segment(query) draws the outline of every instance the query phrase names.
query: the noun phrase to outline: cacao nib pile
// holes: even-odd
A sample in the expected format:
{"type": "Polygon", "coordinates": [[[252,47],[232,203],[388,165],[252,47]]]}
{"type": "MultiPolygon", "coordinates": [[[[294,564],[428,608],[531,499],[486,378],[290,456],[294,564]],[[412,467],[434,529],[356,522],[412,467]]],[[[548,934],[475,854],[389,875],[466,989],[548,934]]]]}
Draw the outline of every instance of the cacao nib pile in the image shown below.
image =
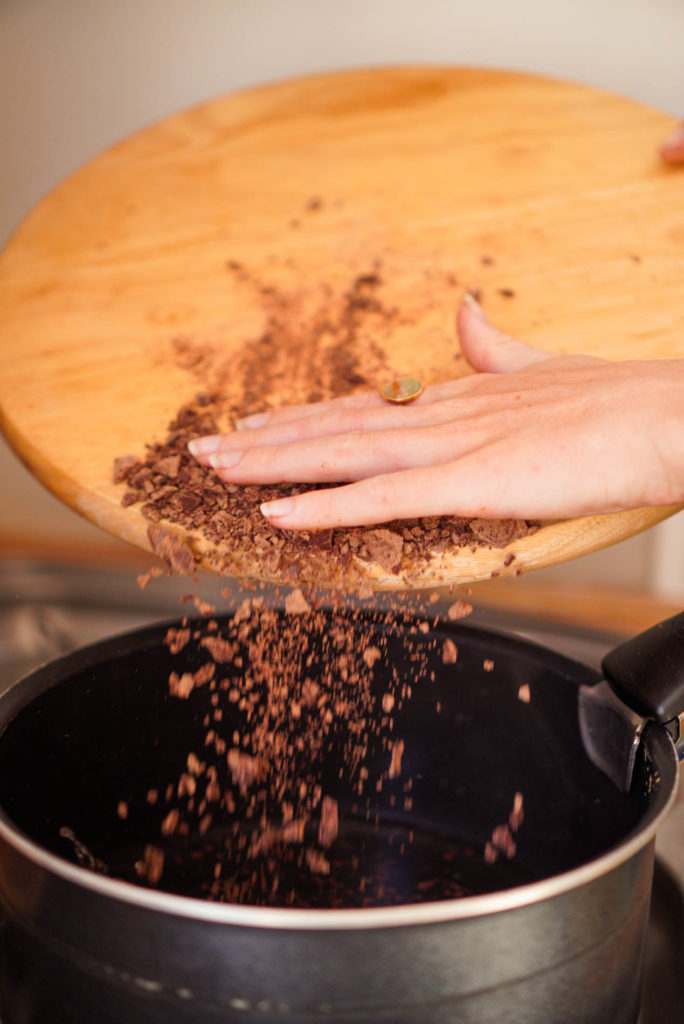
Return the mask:
{"type": "Polygon", "coordinates": [[[266,521],[258,509],[263,501],[309,489],[311,485],[238,486],[222,483],[211,469],[200,467],[186,450],[189,439],[230,429],[238,417],[292,401],[316,401],[360,390],[376,390],[391,373],[383,344],[391,351],[392,330],[403,315],[381,302],[382,280],[379,267],[358,276],[338,294],[326,289],[319,296],[289,292],[259,281],[244,265],[230,261],[227,270],[239,287],[249,288],[262,309],[265,327],[259,336],[246,338],[238,358],[228,361],[218,345],[185,337],[171,339],[174,362],[195,377],[200,388],[194,398],[178,409],[164,440],[148,444],[145,452],[116,458],[113,481],[124,486],[121,501],[125,507],[137,505],[150,523],[166,523],[195,538],[204,563],[219,573],[342,588],[357,587],[370,578],[370,565],[411,585],[427,571],[432,561],[450,549],[485,546],[501,548],[538,528],[528,521],[433,517],[389,523],[382,527],[300,532],[279,530],[266,521]]]}
{"type": "Polygon", "coordinates": [[[377,564],[385,574],[403,577],[407,584],[424,573],[433,558],[452,548],[485,546],[503,547],[536,529],[524,520],[463,519],[455,517],[433,517],[393,522],[379,528],[353,528],[313,531],[285,531],[270,525],[259,511],[262,502],[304,490],[298,485],[246,486],[222,483],[212,469],[199,466],[187,451],[187,442],[193,437],[218,432],[213,399],[201,395],[195,403],[181,408],[164,443],[150,445],[145,457],[125,456],[115,460],[114,482],[126,484],[122,505],[141,504],[142,514],[154,524],[164,523],[179,527],[186,533],[200,535],[210,546],[203,560],[222,575],[254,575],[261,578],[326,586],[358,586],[370,578],[364,566],[377,564]]]}

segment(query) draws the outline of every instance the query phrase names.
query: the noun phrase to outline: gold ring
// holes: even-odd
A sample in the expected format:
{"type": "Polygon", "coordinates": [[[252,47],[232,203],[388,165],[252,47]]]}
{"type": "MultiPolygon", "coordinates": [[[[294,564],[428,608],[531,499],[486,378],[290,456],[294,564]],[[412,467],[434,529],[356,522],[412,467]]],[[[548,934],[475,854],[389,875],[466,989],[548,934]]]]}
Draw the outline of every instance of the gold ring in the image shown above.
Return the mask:
{"type": "Polygon", "coordinates": [[[395,404],[405,404],[414,400],[420,396],[424,390],[424,384],[418,379],[411,377],[396,378],[384,384],[380,391],[381,397],[386,401],[395,404]]]}

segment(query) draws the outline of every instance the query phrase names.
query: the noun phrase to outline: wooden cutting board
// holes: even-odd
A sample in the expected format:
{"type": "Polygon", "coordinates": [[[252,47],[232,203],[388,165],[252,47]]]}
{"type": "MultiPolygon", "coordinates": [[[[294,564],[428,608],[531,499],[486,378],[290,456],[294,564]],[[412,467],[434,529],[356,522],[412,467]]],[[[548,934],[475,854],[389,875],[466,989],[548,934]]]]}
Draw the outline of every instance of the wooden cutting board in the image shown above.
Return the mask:
{"type": "MultiPolygon", "coordinates": [[[[634,102],[586,87],[520,74],[475,70],[410,67],[323,75],[281,83],[211,101],[145,129],[92,160],[46,197],[19,227],[0,260],[0,424],[12,447],[43,483],[78,512],[131,543],[148,548],[147,523],[138,506],[121,507],[122,486],[112,484],[112,462],[120,454],[143,454],[148,443],[162,440],[177,410],[203,389],[221,386],[243,411],[378,384],[395,373],[410,372],[432,383],[466,372],[453,332],[454,311],[464,289],[479,290],[485,310],[501,328],[552,351],[593,353],[616,359],[684,356],[684,176],[659,164],[656,149],[673,119],[634,102]],[[363,280],[372,281],[372,299],[348,321],[349,297],[363,280]],[[252,386],[265,366],[269,380],[265,391],[252,386]]],[[[670,507],[549,523],[505,549],[446,550],[415,583],[463,582],[559,562],[621,540],[676,511],[670,507]]],[[[368,571],[376,586],[401,586],[402,579],[374,565],[368,571]]],[[[192,541],[205,563],[212,563],[211,545],[199,535],[192,541]]],[[[251,553],[245,550],[239,571],[250,572],[251,553]]]]}

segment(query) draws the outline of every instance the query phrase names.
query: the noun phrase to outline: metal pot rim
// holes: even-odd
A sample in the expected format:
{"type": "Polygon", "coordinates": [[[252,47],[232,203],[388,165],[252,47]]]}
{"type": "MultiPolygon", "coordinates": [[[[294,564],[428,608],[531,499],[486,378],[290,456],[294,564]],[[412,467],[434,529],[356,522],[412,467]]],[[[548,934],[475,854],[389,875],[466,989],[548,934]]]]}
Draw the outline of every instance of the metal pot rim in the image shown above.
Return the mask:
{"type": "Polygon", "coordinates": [[[30,862],[67,883],[92,891],[100,896],[161,913],[221,925],[285,931],[340,931],[418,926],[472,918],[513,910],[551,899],[586,885],[616,869],[635,855],[653,839],[660,823],[675,804],[679,779],[679,764],[674,745],[666,731],[659,729],[673,762],[674,781],[665,803],[647,824],[627,840],[598,858],[569,871],[532,883],[497,892],[448,900],[376,908],[322,909],[297,909],[258,907],[229,903],[216,903],[149,889],[105,876],[65,861],[36,844],[17,830],[0,809],[0,839],[30,862]]]}

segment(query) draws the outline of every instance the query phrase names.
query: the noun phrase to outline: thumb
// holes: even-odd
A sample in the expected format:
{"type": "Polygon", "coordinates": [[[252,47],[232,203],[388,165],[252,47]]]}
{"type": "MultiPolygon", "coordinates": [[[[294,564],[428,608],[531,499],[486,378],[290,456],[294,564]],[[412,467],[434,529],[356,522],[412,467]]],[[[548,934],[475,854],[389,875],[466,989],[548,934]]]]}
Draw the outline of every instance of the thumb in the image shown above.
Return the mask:
{"type": "Polygon", "coordinates": [[[471,366],[479,372],[502,373],[514,372],[551,357],[549,353],[533,347],[506,334],[490,323],[479,304],[472,295],[466,293],[457,313],[457,328],[463,354],[471,366]]]}
{"type": "Polygon", "coordinates": [[[662,158],[666,163],[675,164],[684,164],[684,121],[677,126],[673,134],[660,146],[660,154],[662,158]]]}

